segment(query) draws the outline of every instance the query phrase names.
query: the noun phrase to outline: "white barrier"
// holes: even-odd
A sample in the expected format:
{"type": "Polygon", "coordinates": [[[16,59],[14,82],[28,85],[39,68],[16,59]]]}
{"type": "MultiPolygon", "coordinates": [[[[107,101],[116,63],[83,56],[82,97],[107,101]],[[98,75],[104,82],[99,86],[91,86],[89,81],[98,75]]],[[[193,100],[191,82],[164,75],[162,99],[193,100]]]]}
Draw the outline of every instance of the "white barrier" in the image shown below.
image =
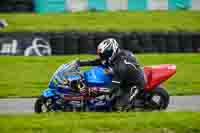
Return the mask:
{"type": "Polygon", "coordinates": [[[148,9],[151,10],[168,10],[168,1],[166,0],[148,0],[148,9]]]}

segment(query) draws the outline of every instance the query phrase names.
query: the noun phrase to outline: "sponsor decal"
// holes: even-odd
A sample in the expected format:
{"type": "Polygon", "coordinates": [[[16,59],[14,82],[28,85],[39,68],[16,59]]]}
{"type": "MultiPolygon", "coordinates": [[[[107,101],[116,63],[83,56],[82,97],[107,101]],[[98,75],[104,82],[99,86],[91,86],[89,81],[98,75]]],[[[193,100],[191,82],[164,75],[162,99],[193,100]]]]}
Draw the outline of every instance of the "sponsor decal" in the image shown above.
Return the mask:
{"type": "Polygon", "coordinates": [[[17,53],[18,41],[16,40],[12,40],[12,42],[8,43],[10,42],[7,42],[3,43],[0,50],[0,54],[7,55],[15,55],[17,53]]]}
{"type": "Polygon", "coordinates": [[[24,52],[24,56],[36,55],[38,56],[51,55],[51,48],[48,42],[45,40],[41,38],[35,38],[34,40],[33,38],[32,45],[26,48],[24,52]]]}
{"type": "Polygon", "coordinates": [[[48,41],[43,38],[36,37],[32,39],[27,39],[23,40],[21,39],[3,38],[0,41],[0,55],[16,55],[33,56],[43,56],[52,55],[52,50],[50,45],[48,41]]]}

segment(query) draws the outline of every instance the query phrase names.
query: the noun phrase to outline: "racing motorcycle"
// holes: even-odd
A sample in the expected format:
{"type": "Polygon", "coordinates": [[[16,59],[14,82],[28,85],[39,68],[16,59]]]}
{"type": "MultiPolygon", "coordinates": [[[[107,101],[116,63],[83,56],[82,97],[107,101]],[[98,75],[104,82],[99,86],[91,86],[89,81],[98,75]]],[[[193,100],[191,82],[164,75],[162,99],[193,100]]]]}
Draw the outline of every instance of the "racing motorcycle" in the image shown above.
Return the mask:
{"type": "MultiPolygon", "coordinates": [[[[54,89],[48,88],[42,92],[42,95],[35,101],[34,110],[37,113],[45,112],[72,111],[113,111],[114,101],[113,103],[112,84],[112,79],[113,75],[111,71],[106,67],[102,65],[93,67],[87,71],[81,72],[80,71],[76,64],[76,60],[68,64],[67,72],[65,76],[68,81],[68,85],[66,85],[65,89],[54,89]]],[[[144,88],[136,98],[134,98],[134,102],[130,102],[129,106],[131,110],[138,108],[150,110],[163,110],[167,108],[169,103],[169,95],[165,88],[160,85],[176,73],[176,66],[172,64],[160,64],[162,65],[147,66],[143,67],[145,79],[146,83],[144,88]]],[[[131,88],[130,96],[129,100],[133,96],[135,92],[131,88]]]]}

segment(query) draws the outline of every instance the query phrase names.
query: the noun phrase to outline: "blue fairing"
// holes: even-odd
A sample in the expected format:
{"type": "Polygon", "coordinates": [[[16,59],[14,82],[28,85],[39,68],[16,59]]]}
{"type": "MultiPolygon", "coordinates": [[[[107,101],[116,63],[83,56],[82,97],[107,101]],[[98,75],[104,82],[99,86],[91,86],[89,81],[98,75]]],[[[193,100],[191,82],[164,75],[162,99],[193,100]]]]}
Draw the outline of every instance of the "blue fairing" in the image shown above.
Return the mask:
{"type": "MultiPolygon", "coordinates": [[[[73,63],[71,63],[71,65],[72,67],[69,67],[69,74],[67,73],[64,77],[70,81],[77,80],[83,78],[85,82],[86,87],[98,87],[96,88],[106,87],[112,84],[112,74],[109,70],[109,69],[103,66],[97,66],[90,69],[84,72],[79,75],[81,73],[76,74],[76,70],[75,68],[73,72],[73,63]],[[71,76],[70,74],[71,72],[71,76]]],[[[65,96],[69,95],[69,96],[73,95],[74,96],[79,96],[83,94],[79,93],[72,93],[71,87],[69,86],[64,87],[66,88],[59,88],[59,86],[57,82],[55,82],[52,80],[49,84],[48,88],[47,89],[43,91],[42,95],[45,97],[50,97],[53,99],[54,103],[52,108],[55,110],[59,110],[61,106],[57,104],[57,102],[56,101],[62,97],[59,96],[65,96]]],[[[106,99],[100,99],[96,98],[88,101],[87,102],[87,106],[88,106],[90,110],[100,110],[102,109],[111,107],[111,102],[106,99]]],[[[69,101],[71,102],[66,102],[66,106],[72,106],[70,105],[76,106],[76,104],[80,106],[79,103],[73,102],[75,101],[69,101]]],[[[79,72],[78,69],[77,72],[79,72]]]]}
{"type": "Polygon", "coordinates": [[[55,95],[55,91],[57,91],[55,89],[47,88],[47,89],[43,91],[42,95],[45,97],[51,97],[55,95]]]}
{"type": "Polygon", "coordinates": [[[72,75],[70,76],[66,76],[65,78],[71,81],[73,80],[77,80],[81,78],[80,76],[76,75],[72,75]]]}
{"type": "Polygon", "coordinates": [[[84,72],[83,75],[84,73],[84,78],[88,85],[93,86],[103,86],[110,85],[112,82],[112,74],[107,72],[106,71],[107,68],[106,68],[102,66],[96,66],[89,70],[84,72]]]}
{"type": "Polygon", "coordinates": [[[47,89],[43,91],[42,95],[45,97],[50,97],[54,96],[59,93],[66,94],[72,91],[71,90],[70,88],[59,88],[61,89],[57,88],[55,89],[47,88],[47,89]]]}

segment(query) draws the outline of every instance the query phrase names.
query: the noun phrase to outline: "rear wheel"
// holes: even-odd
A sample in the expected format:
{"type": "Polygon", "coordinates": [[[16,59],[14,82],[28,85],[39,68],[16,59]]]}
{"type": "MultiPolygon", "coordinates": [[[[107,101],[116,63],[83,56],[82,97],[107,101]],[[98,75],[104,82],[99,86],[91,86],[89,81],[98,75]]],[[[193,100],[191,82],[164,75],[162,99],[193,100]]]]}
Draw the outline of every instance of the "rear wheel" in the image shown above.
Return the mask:
{"type": "Polygon", "coordinates": [[[165,89],[161,87],[157,87],[157,88],[151,91],[149,96],[148,99],[148,109],[157,110],[164,110],[168,107],[169,101],[169,95],[165,89]]]}

